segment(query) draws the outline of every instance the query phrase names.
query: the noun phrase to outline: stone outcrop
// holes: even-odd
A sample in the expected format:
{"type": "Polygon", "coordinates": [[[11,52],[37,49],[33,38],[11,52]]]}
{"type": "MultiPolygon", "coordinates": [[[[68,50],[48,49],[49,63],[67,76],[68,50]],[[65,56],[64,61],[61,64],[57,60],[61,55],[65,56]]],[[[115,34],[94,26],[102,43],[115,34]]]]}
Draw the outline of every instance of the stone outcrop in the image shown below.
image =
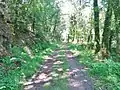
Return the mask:
{"type": "Polygon", "coordinates": [[[8,55],[9,51],[9,49],[11,38],[10,40],[11,36],[10,31],[10,27],[8,23],[7,23],[9,16],[8,18],[7,11],[7,4],[6,6],[5,2],[0,1],[0,57],[2,57],[8,55]]]}

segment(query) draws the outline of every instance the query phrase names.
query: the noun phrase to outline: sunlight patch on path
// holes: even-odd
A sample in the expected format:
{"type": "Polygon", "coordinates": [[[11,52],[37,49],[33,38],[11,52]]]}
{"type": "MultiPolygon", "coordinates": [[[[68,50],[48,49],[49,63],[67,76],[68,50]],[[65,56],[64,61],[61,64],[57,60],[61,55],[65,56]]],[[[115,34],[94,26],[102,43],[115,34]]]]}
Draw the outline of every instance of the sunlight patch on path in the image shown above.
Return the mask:
{"type": "Polygon", "coordinates": [[[77,60],[76,59],[76,55],[74,55],[74,53],[70,51],[67,51],[66,53],[67,55],[65,56],[67,56],[70,69],[69,73],[70,77],[68,80],[69,82],[69,90],[93,90],[93,88],[91,80],[88,76],[85,69],[84,69],[83,65],[78,64],[77,60]]]}
{"type": "Polygon", "coordinates": [[[66,49],[68,48],[64,45],[63,44],[63,49],[59,49],[55,50],[55,53],[49,56],[45,57],[45,62],[42,66],[42,67],[35,77],[32,81],[27,83],[25,88],[28,88],[23,90],[93,90],[91,81],[86,72],[87,70],[87,68],[83,67],[83,65],[78,64],[77,59],[76,61],[76,56],[75,52],[76,51],[72,52],[69,50],[66,49]]]}
{"type": "Polygon", "coordinates": [[[27,82],[23,85],[25,86],[24,90],[56,90],[58,87],[58,90],[64,90],[63,88],[65,88],[65,90],[69,90],[66,88],[68,88],[67,85],[68,84],[67,81],[68,75],[67,68],[68,70],[67,66],[68,67],[66,62],[67,62],[66,58],[65,57],[65,52],[64,48],[62,51],[62,49],[58,50],[60,49],[56,50],[55,51],[52,55],[48,56],[44,56],[45,61],[43,65],[41,65],[41,69],[37,72],[38,73],[34,75],[33,74],[34,78],[28,82],[27,82]],[[64,83],[62,82],[63,80],[64,82],[64,83]]]}

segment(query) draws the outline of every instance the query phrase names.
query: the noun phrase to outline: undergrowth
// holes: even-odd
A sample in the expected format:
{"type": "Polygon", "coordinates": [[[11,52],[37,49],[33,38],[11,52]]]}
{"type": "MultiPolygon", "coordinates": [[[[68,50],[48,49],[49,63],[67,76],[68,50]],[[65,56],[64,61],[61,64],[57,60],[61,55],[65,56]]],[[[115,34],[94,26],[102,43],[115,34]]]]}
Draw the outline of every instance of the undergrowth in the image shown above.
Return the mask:
{"type": "Polygon", "coordinates": [[[25,80],[33,75],[39,67],[40,65],[41,63],[42,65],[44,55],[49,55],[52,51],[53,49],[57,47],[57,45],[55,44],[50,44],[43,47],[45,48],[42,48],[40,43],[39,43],[35,45],[34,45],[32,49],[33,53],[34,53],[34,57],[32,58],[25,52],[23,48],[15,46],[11,49],[12,55],[13,56],[8,56],[0,59],[0,90],[21,90],[23,89],[22,85],[25,81],[25,80]]]}
{"type": "Polygon", "coordinates": [[[78,56],[79,60],[79,62],[85,65],[88,68],[89,76],[90,74],[93,79],[95,90],[120,90],[120,62],[116,62],[116,61],[120,61],[115,59],[120,59],[114,56],[110,56],[112,57],[109,59],[105,59],[105,60],[101,62],[102,61],[95,60],[94,55],[92,52],[92,50],[89,50],[84,47],[82,46],[84,45],[80,45],[76,44],[72,45],[70,43],[70,48],[76,50],[80,51],[80,55],[78,56]]]}

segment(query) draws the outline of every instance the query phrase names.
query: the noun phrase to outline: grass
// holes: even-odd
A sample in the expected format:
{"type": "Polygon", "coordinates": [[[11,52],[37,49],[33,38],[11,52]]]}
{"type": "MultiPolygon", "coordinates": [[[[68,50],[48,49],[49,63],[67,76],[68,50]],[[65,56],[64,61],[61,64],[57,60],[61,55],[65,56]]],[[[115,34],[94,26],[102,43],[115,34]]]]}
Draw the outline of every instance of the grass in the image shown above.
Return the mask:
{"type": "Polygon", "coordinates": [[[65,55],[65,50],[61,50],[59,53],[59,55],[65,55]]]}
{"type": "Polygon", "coordinates": [[[50,86],[47,87],[46,85],[45,90],[68,90],[67,83],[68,83],[66,79],[62,79],[60,80],[59,78],[58,80],[54,80],[54,84],[50,86]]]}

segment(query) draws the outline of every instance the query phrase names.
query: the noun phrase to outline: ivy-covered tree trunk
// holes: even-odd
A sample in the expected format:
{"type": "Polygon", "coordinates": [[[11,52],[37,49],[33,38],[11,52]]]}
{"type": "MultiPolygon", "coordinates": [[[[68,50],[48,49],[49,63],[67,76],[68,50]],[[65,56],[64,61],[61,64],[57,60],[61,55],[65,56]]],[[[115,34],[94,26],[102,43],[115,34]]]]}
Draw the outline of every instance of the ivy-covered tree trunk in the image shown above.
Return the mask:
{"type": "Polygon", "coordinates": [[[117,37],[116,36],[117,44],[116,50],[119,55],[120,55],[120,17],[119,15],[118,22],[118,29],[116,29],[116,35],[117,37]]]}
{"type": "Polygon", "coordinates": [[[104,27],[103,37],[102,42],[103,47],[104,47],[108,50],[106,51],[110,51],[110,43],[109,38],[110,40],[110,36],[111,28],[110,30],[111,21],[112,11],[111,4],[111,0],[108,0],[108,5],[106,14],[105,18],[104,27]]]}
{"type": "Polygon", "coordinates": [[[98,0],[94,0],[94,25],[95,35],[95,39],[96,47],[95,54],[99,52],[100,50],[100,42],[99,29],[99,11],[98,4],[98,0]]]}
{"type": "Polygon", "coordinates": [[[112,2],[113,6],[112,4],[113,8],[113,9],[115,17],[115,23],[116,31],[115,29],[116,33],[116,41],[117,43],[116,48],[116,52],[120,54],[120,1],[118,0],[116,0],[112,2]]]}
{"type": "Polygon", "coordinates": [[[7,22],[8,21],[8,17],[6,11],[7,13],[6,8],[5,0],[4,2],[2,1],[0,1],[0,57],[2,57],[8,55],[9,50],[8,52],[10,44],[10,40],[11,42],[10,37],[11,37],[10,32],[10,28],[7,22]]]}

